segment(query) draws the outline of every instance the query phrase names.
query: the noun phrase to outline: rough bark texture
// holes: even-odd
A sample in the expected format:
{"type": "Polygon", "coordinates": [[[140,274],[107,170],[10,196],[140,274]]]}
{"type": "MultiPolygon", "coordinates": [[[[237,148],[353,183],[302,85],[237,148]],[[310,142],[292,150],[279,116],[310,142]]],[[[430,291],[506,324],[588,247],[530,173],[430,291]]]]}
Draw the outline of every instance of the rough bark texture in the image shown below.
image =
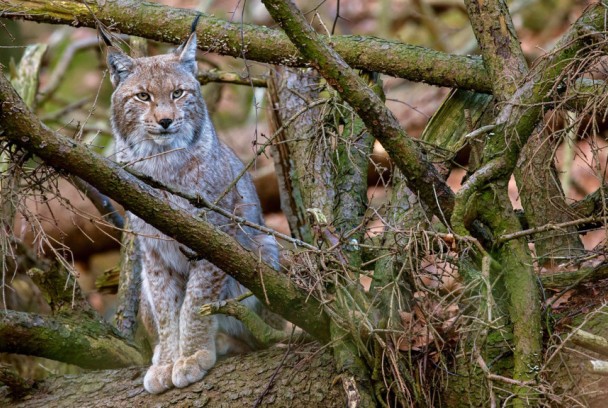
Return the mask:
{"type": "Polygon", "coordinates": [[[306,110],[309,103],[320,98],[320,77],[313,70],[303,70],[277,67],[269,79],[269,95],[272,106],[275,130],[284,125],[300,111],[307,110],[295,119],[287,128],[283,130],[273,145],[273,156],[281,184],[281,206],[287,216],[292,233],[309,242],[313,242],[306,209],[311,208],[319,208],[326,215],[331,214],[334,194],[331,187],[331,179],[329,170],[330,152],[322,137],[323,117],[323,105],[306,110]]]}
{"type": "Polygon", "coordinates": [[[145,369],[140,367],[117,370],[97,371],[73,376],[53,377],[38,384],[30,393],[20,400],[11,400],[5,388],[0,388],[0,405],[25,408],[46,407],[76,408],[88,407],[254,407],[257,399],[269,388],[260,405],[266,407],[345,407],[343,388],[335,380],[337,374],[334,368],[331,355],[326,352],[315,352],[314,347],[293,347],[285,359],[286,348],[274,348],[264,351],[228,358],[219,362],[202,381],[183,389],[174,389],[159,395],[151,395],[145,392],[142,385],[145,369]],[[271,378],[277,373],[273,383],[271,378]]]}
{"type": "Polygon", "coordinates": [[[506,2],[501,0],[492,0],[482,1],[472,0],[465,3],[472,27],[479,44],[484,61],[484,65],[492,81],[493,94],[498,100],[503,101],[509,98],[517,88],[517,83],[527,72],[527,64],[525,59],[510,16],[506,2]]]}
{"type": "MultiPolygon", "coordinates": [[[[344,195],[350,192],[356,195],[356,189],[347,192],[343,180],[351,180],[342,173],[349,171],[351,164],[347,159],[358,154],[347,155],[343,145],[347,143],[344,139],[359,139],[365,128],[360,124],[357,130],[347,124],[350,118],[342,119],[347,123],[341,135],[336,124],[332,119],[339,123],[342,115],[336,98],[328,99],[326,107],[310,110],[284,132],[286,149],[280,149],[281,157],[280,163],[290,163],[283,171],[289,171],[291,188],[291,199],[298,211],[298,217],[309,217],[306,213],[300,213],[305,209],[316,209],[325,219],[320,226],[318,219],[312,227],[317,238],[321,238],[322,230],[335,231],[337,199],[346,201],[344,195]],[[343,161],[335,162],[334,157],[341,155],[343,161]],[[354,135],[345,135],[352,130],[354,135]]],[[[319,98],[319,77],[315,72],[289,69],[280,69],[281,75],[271,78],[271,89],[275,89],[273,107],[280,122],[284,124],[293,113],[307,106],[307,100],[319,98]]],[[[349,332],[332,319],[330,323],[331,345],[338,372],[355,376],[357,387],[365,407],[372,405],[370,394],[366,389],[369,385],[368,370],[350,336],[349,332]]],[[[334,270],[328,268],[325,273],[337,282],[336,287],[329,290],[336,300],[329,307],[334,315],[348,316],[350,308],[344,307],[342,271],[334,270]]],[[[364,211],[353,207],[365,205],[360,193],[357,198],[348,199],[351,209],[343,208],[350,216],[349,222],[358,225],[364,211]]],[[[359,182],[355,184],[363,193],[365,199],[366,184],[360,182],[367,177],[361,170],[359,182]]],[[[342,258],[345,263],[354,268],[361,263],[348,256],[342,258]]],[[[368,141],[368,150],[371,150],[371,141],[368,141]]],[[[363,169],[367,170],[367,164],[365,160],[363,169]]],[[[353,144],[360,141],[349,140],[353,144]]],[[[361,150],[366,151],[364,147],[358,146],[361,150]]],[[[335,243],[325,243],[331,246],[335,243]]],[[[338,235],[343,231],[337,230],[338,235]]]]}
{"type": "MultiPolygon", "coordinates": [[[[50,1],[42,0],[1,0],[0,5],[3,17],[82,27],[96,28],[96,19],[120,32],[159,41],[178,44],[187,36],[192,21],[199,11],[175,8],[134,0],[119,0],[87,1],[90,10],[79,0],[50,1]]],[[[331,45],[353,67],[442,86],[457,87],[487,92],[492,88],[479,57],[451,55],[416,46],[371,37],[357,36],[331,36],[331,45]]],[[[305,66],[307,60],[300,57],[297,50],[282,31],[254,25],[234,23],[203,14],[197,30],[200,48],[206,51],[262,62],[291,66],[305,66]]]]}
{"type": "MultiPolygon", "coordinates": [[[[348,235],[349,242],[354,244],[362,241],[364,237],[363,218],[368,207],[367,188],[367,175],[368,161],[373,149],[375,139],[366,128],[361,119],[350,109],[344,107],[337,109],[334,126],[337,140],[336,151],[331,153],[334,164],[334,188],[336,195],[333,205],[333,225],[340,236],[348,235]],[[339,122],[345,123],[341,132],[339,122]]],[[[342,246],[345,255],[350,265],[358,268],[361,263],[361,251],[354,248],[359,246],[343,242],[342,246]]],[[[362,75],[361,78],[368,80],[369,86],[375,89],[378,94],[383,94],[381,81],[375,79],[372,75],[362,75]]]]}
{"type": "MultiPolygon", "coordinates": [[[[115,315],[115,323],[117,328],[123,336],[129,339],[133,339],[137,328],[137,319],[140,303],[141,279],[141,260],[138,242],[133,234],[125,232],[122,239],[119,286],[118,291],[118,306],[115,315]]],[[[131,227],[126,219],[126,230],[128,231],[131,227]]]]}

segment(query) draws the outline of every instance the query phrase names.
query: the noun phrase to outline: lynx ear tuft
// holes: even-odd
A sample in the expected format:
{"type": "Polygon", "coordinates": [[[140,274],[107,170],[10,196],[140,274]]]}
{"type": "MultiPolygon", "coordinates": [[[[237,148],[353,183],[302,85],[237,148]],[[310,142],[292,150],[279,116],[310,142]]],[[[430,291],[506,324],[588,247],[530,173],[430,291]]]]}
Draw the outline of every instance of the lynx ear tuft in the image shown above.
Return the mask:
{"type": "Polygon", "coordinates": [[[196,29],[199,21],[202,14],[199,13],[195,18],[192,23],[191,28],[191,34],[196,32],[196,29]]]}
{"type": "Polygon", "coordinates": [[[176,51],[180,62],[195,76],[197,72],[196,55],[197,45],[197,41],[196,28],[200,18],[201,14],[198,14],[194,20],[191,27],[191,33],[189,37],[186,42],[179,47],[176,51]]]}
{"type": "Polygon", "coordinates": [[[111,76],[111,81],[114,87],[118,86],[120,82],[124,81],[133,71],[134,64],[134,60],[117,47],[112,46],[108,48],[107,62],[111,76]]]}
{"type": "Polygon", "coordinates": [[[111,41],[108,37],[104,31],[105,30],[101,27],[97,27],[99,28],[97,30],[99,35],[102,39],[106,45],[106,46],[110,47],[114,46],[113,45],[111,41]]]}

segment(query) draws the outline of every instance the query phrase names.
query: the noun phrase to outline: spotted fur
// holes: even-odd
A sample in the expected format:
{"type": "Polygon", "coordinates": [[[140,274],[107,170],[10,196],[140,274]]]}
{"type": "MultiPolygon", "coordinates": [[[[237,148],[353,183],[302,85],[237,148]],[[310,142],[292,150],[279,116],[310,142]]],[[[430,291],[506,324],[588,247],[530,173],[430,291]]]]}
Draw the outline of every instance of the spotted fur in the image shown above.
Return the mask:
{"type": "MultiPolygon", "coordinates": [[[[115,139],[117,160],[166,184],[176,185],[189,192],[201,195],[212,201],[216,200],[242,169],[242,164],[233,152],[218,139],[201,94],[200,85],[196,79],[196,33],[174,52],[157,56],[133,59],[115,47],[109,47],[108,61],[114,92],[112,96],[112,126],[115,139]]],[[[244,288],[221,270],[206,260],[189,261],[180,249],[180,245],[141,219],[129,213],[133,231],[137,234],[143,259],[142,308],[154,323],[157,340],[151,366],[144,377],[144,388],[151,393],[160,393],[172,387],[184,387],[201,379],[215,363],[217,355],[233,351],[242,351],[256,347],[254,339],[239,321],[225,316],[200,317],[196,311],[205,303],[235,297],[245,292],[244,288]]],[[[260,252],[264,260],[277,267],[277,245],[273,237],[258,234],[252,229],[238,227],[225,217],[209,212],[207,219],[237,239],[244,247],[260,252]]],[[[220,202],[220,206],[257,224],[263,224],[259,201],[249,174],[245,175],[220,202]]],[[[185,209],[193,214],[200,212],[182,198],[166,193],[166,198],[173,207],[185,209]]],[[[260,302],[251,296],[243,302],[260,312],[260,302]]]]}

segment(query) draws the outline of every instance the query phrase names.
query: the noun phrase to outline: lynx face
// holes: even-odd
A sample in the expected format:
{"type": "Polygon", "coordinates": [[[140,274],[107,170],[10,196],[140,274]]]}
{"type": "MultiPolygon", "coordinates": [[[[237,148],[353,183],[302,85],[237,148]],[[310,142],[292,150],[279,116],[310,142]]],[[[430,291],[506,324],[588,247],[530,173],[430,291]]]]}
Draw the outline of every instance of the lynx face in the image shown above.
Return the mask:
{"type": "Polygon", "coordinates": [[[112,82],[115,88],[112,98],[113,111],[112,124],[116,135],[125,142],[125,146],[132,154],[133,158],[141,158],[176,149],[184,149],[198,142],[201,135],[205,134],[203,127],[208,120],[206,107],[202,98],[199,83],[196,79],[196,64],[195,60],[196,38],[194,35],[189,41],[172,53],[157,56],[133,59],[114,47],[109,50],[108,59],[112,82]]]}

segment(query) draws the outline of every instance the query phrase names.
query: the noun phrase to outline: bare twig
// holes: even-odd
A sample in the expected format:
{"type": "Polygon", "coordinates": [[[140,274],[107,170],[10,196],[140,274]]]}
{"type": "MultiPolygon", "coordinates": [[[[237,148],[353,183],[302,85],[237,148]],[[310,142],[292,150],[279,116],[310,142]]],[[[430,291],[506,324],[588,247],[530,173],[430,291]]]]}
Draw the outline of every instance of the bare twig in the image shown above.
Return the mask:
{"type": "Polygon", "coordinates": [[[263,392],[259,395],[254,404],[254,408],[258,408],[263,401],[265,397],[273,386],[276,378],[281,369],[284,365],[286,359],[291,351],[292,340],[295,327],[292,330],[291,335],[288,342],[287,348],[284,353],[280,363],[277,366],[266,386],[263,392]]]}
{"type": "Polygon", "coordinates": [[[488,380],[496,381],[500,381],[504,383],[518,386],[523,387],[530,387],[535,385],[535,381],[521,381],[499,375],[492,373],[489,369],[482,357],[479,354],[476,359],[479,366],[485,374],[488,380]]]}
{"type": "Polygon", "coordinates": [[[552,230],[558,230],[563,229],[567,227],[598,222],[599,221],[605,221],[603,217],[597,216],[588,217],[579,219],[556,224],[551,223],[538,227],[503,235],[497,238],[496,241],[498,243],[503,243],[511,240],[520,238],[525,236],[532,235],[542,232],[552,230]]]}
{"type": "MultiPolygon", "coordinates": [[[[55,92],[60,85],[65,76],[74,57],[80,52],[89,49],[99,47],[99,39],[95,36],[71,42],[62,55],[45,86],[40,91],[37,97],[38,104],[41,104],[48,100],[55,92]]],[[[127,36],[120,36],[124,39],[127,39],[127,36]]]]}

